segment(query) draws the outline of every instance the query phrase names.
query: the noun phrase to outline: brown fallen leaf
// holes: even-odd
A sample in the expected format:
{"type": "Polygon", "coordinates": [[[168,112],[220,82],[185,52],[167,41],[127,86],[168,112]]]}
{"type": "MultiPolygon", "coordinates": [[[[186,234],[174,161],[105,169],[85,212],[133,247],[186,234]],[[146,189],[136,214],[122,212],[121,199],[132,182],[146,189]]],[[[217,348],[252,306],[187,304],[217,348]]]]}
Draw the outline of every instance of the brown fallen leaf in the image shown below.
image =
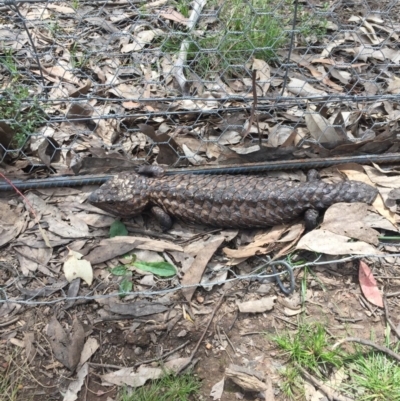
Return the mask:
{"type": "Polygon", "coordinates": [[[94,265],[111,259],[129,252],[136,248],[144,250],[151,250],[157,252],[162,252],[166,250],[171,251],[183,251],[182,247],[171,242],[160,240],[154,240],[149,238],[141,237],[120,236],[102,240],[99,244],[91,248],[90,252],[83,259],[90,261],[94,265]]]}
{"type": "Polygon", "coordinates": [[[74,371],[79,362],[82,350],[84,345],[85,333],[81,323],[76,318],[74,319],[70,333],[66,332],[58,321],[54,315],[47,326],[47,333],[51,347],[54,353],[55,358],[70,370],[74,371]]]}
{"type": "Polygon", "coordinates": [[[93,279],[93,270],[91,265],[89,261],[82,259],[83,255],[78,252],[69,249],[69,252],[63,267],[65,278],[70,282],[78,278],[83,279],[89,287],[92,283],[93,279]]]}
{"type": "Polygon", "coordinates": [[[321,228],[340,235],[344,235],[356,239],[361,240],[374,245],[378,245],[379,241],[378,236],[379,236],[379,232],[370,227],[367,223],[364,222],[364,218],[366,218],[369,206],[363,203],[337,203],[328,208],[324,216],[324,219],[321,228]]]}
{"type": "Polygon", "coordinates": [[[359,280],[362,292],[367,300],[373,304],[379,307],[383,308],[383,298],[381,293],[378,287],[375,279],[370,268],[364,261],[360,260],[359,269],[359,280]]]}
{"type": "Polygon", "coordinates": [[[133,387],[139,387],[144,385],[149,380],[155,380],[160,378],[167,373],[171,374],[180,372],[190,361],[190,358],[176,358],[178,359],[171,360],[165,363],[162,368],[155,367],[151,367],[147,365],[141,365],[135,372],[135,368],[130,367],[124,368],[114,372],[102,375],[101,377],[104,382],[108,384],[113,384],[118,386],[125,385],[133,387]]]}
{"type": "Polygon", "coordinates": [[[169,308],[164,304],[153,302],[140,301],[128,302],[124,303],[118,302],[110,298],[111,299],[100,301],[98,302],[104,305],[104,309],[113,313],[113,314],[128,315],[138,317],[152,315],[159,313],[165,312],[169,308]]]}
{"type": "MultiPolygon", "coordinates": [[[[182,286],[199,284],[204,271],[209,261],[215,252],[226,238],[223,236],[214,236],[205,244],[203,249],[198,253],[189,269],[185,274],[181,282],[182,286]]],[[[197,287],[193,286],[188,288],[183,289],[183,294],[189,303],[197,287]]]]}
{"type": "Polygon", "coordinates": [[[296,249],[302,249],[330,255],[347,255],[351,254],[362,255],[381,255],[380,251],[369,244],[362,241],[352,242],[350,237],[339,235],[323,229],[318,229],[310,232],[303,236],[297,244],[296,249]]]}
{"type": "Polygon", "coordinates": [[[230,379],[241,388],[246,391],[261,392],[267,390],[267,385],[262,381],[264,378],[262,374],[254,369],[250,369],[235,365],[231,364],[228,368],[225,369],[225,373],[226,377],[230,379]]]}
{"type": "Polygon", "coordinates": [[[269,310],[272,310],[274,306],[274,303],[277,297],[275,296],[271,296],[273,297],[265,297],[258,300],[254,300],[238,303],[237,305],[241,313],[262,313],[269,310]]]}
{"type": "Polygon", "coordinates": [[[238,249],[223,248],[224,253],[229,257],[234,258],[247,258],[253,256],[257,254],[264,254],[268,253],[273,249],[267,245],[274,244],[288,229],[288,225],[279,225],[273,227],[269,230],[256,235],[254,238],[254,241],[247,245],[239,247],[238,249]]]}

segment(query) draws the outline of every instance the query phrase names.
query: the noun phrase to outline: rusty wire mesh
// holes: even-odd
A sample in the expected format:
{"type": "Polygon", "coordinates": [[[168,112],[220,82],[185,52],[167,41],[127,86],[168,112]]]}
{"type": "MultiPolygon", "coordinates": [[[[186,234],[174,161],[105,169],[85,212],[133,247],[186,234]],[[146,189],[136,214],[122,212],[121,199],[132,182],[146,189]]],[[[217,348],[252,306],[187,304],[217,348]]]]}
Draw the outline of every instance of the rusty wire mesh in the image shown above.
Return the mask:
{"type": "Polygon", "coordinates": [[[398,101],[400,86],[397,76],[400,60],[398,4],[396,0],[377,2],[365,0],[357,2],[283,1],[237,0],[187,0],[143,2],[134,0],[106,1],[74,1],[67,2],[3,2],[0,26],[0,161],[7,166],[16,166],[29,172],[40,167],[59,173],[99,171],[107,166],[120,168],[131,160],[163,163],[174,166],[207,164],[232,159],[237,163],[265,160],[397,152],[398,101]]]}

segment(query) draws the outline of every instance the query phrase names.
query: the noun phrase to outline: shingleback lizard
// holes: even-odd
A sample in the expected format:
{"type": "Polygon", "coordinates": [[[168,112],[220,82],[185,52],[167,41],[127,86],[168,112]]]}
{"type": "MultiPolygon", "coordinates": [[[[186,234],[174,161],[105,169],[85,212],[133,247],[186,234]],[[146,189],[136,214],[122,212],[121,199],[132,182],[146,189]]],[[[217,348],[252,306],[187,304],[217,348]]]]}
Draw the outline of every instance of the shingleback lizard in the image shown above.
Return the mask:
{"type": "Polygon", "coordinates": [[[151,209],[165,231],[172,226],[171,215],[185,222],[204,224],[224,228],[246,228],[265,227],[289,222],[304,214],[307,228],[316,227],[318,210],[325,209],[333,204],[341,202],[363,202],[371,204],[379,193],[374,187],[358,181],[344,181],[333,184],[326,183],[317,179],[316,170],[309,171],[307,183],[255,175],[203,175],[182,174],[163,176],[161,168],[146,168],[143,173],[125,172],[112,178],[89,196],[89,202],[99,208],[118,216],[129,217],[137,215],[147,208],[151,209]]]}

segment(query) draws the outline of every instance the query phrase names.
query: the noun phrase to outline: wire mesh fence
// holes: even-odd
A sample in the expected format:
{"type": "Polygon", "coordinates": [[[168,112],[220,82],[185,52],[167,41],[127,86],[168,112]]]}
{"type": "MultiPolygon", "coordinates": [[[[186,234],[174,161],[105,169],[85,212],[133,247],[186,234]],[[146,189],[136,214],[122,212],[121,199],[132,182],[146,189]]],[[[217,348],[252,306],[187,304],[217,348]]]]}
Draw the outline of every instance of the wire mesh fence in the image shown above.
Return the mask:
{"type": "Polygon", "coordinates": [[[86,2],[74,0],[70,2],[3,2],[0,26],[0,159],[10,172],[17,166],[27,172],[40,169],[60,173],[84,173],[131,166],[131,162],[155,162],[175,166],[252,162],[352,155],[374,155],[390,152],[396,156],[398,148],[397,128],[400,85],[397,76],[400,60],[398,2],[394,0],[378,2],[364,0],[357,2],[282,1],[236,0],[228,1],[208,0],[161,0],[148,3],[132,0],[86,2]]]}

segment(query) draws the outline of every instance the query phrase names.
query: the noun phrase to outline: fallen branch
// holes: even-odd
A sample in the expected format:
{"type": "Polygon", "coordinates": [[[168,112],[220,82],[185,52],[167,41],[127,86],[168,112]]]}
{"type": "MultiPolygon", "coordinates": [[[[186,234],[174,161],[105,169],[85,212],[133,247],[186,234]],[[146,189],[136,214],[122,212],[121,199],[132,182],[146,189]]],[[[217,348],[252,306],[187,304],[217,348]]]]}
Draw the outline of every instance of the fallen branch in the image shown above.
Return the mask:
{"type": "Polygon", "coordinates": [[[389,316],[389,314],[387,302],[386,296],[384,296],[383,299],[384,308],[385,316],[387,322],[391,328],[395,333],[400,340],[400,333],[397,329],[396,327],[391,320],[389,316]]]}
{"type": "Polygon", "coordinates": [[[296,363],[296,367],[301,373],[305,378],[305,379],[309,381],[326,395],[329,400],[330,401],[354,401],[354,399],[338,394],[337,391],[326,385],[322,383],[303,368],[297,364],[296,363]]]}
{"type": "MultiPolygon", "coordinates": [[[[187,81],[183,71],[183,68],[186,62],[190,43],[189,39],[185,39],[182,43],[180,49],[177,59],[174,65],[174,75],[183,93],[187,92],[186,91],[186,85],[187,81]]],[[[187,23],[188,32],[191,32],[194,28],[200,16],[200,14],[207,1],[208,0],[195,0],[193,9],[191,14],[187,23]]]]}
{"type": "Polygon", "coordinates": [[[334,344],[332,348],[333,349],[337,348],[337,347],[346,342],[355,342],[364,345],[372,347],[390,356],[400,362],[400,355],[399,355],[393,351],[386,347],[382,346],[379,345],[369,340],[367,340],[359,338],[351,337],[347,337],[334,344]]]}
{"type": "Polygon", "coordinates": [[[191,355],[189,358],[188,363],[180,369],[177,373],[178,374],[188,366],[193,360],[200,346],[214,317],[216,313],[220,307],[225,297],[225,292],[221,297],[214,309],[206,326],[204,330],[191,355]]]}

